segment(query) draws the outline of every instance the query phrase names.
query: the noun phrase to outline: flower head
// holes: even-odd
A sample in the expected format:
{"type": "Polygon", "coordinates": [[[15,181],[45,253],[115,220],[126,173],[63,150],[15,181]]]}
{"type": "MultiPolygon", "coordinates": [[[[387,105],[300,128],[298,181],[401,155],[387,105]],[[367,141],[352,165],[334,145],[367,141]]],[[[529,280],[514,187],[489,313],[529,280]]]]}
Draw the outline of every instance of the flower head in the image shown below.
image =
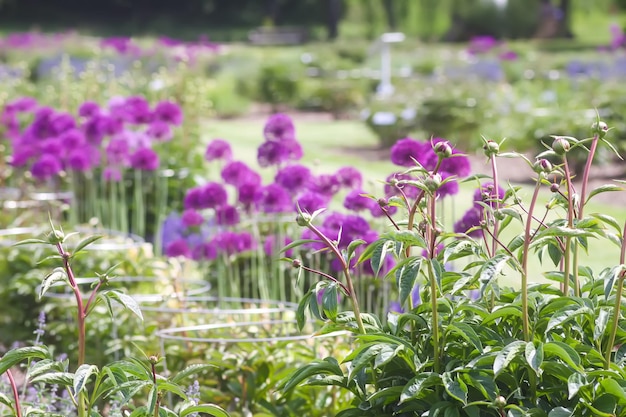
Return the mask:
{"type": "Polygon", "coordinates": [[[82,172],[90,170],[93,166],[93,161],[96,159],[93,157],[93,153],[99,153],[98,150],[86,145],[80,148],[76,148],[70,152],[67,158],[67,164],[72,170],[77,171],[82,171],[82,172]]]}
{"type": "Polygon", "coordinates": [[[181,218],[183,225],[187,227],[193,227],[202,225],[204,222],[204,217],[197,211],[193,209],[187,209],[183,211],[181,218]]]}
{"type": "Polygon", "coordinates": [[[183,120],[183,116],[182,111],[179,105],[173,102],[169,101],[160,101],[156,106],[153,113],[154,119],[174,125],[181,125],[183,120]]]}
{"type": "Polygon", "coordinates": [[[463,216],[463,217],[456,222],[453,229],[457,233],[466,233],[472,237],[481,237],[484,232],[480,229],[476,229],[468,233],[466,232],[470,229],[481,224],[482,218],[481,210],[475,207],[471,207],[463,216]]]}
{"type": "Polygon", "coordinates": [[[292,118],[287,115],[280,112],[269,117],[264,127],[264,136],[267,141],[272,141],[295,140],[295,129],[292,118]]]}
{"type": "Polygon", "coordinates": [[[165,249],[165,254],[169,257],[178,257],[180,256],[190,258],[191,256],[191,250],[186,240],[182,238],[178,238],[167,245],[165,249]]]}
{"type": "Polygon", "coordinates": [[[153,171],[159,168],[159,158],[156,152],[149,148],[138,148],[134,153],[130,155],[130,163],[133,168],[141,170],[149,171],[153,171]]]}
{"type": "Polygon", "coordinates": [[[37,161],[34,162],[31,168],[31,172],[34,177],[40,180],[44,180],[52,177],[57,174],[62,170],[62,166],[61,162],[58,157],[50,154],[42,154],[37,161]]]}
{"type": "Polygon", "coordinates": [[[297,197],[296,202],[301,211],[305,213],[311,214],[318,210],[323,208],[327,206],[329,202],[329,198],[327,196],[320,194],[316,192],[307,192],[297,197]]]}
{"type": "Polygon", "coordinates": [[[227,197],[227,192],[221,183],[211,182],[202,186],[196,187],[188,190],[184,198],[184,207],[187,209],[194,209],[198,210],[212,208],[216,208],[226,203],[227,197]]]}
{"type": "Polygon", "coordinates": [[[340,184],[339,180],[336,175],[330,174],[322,174],[312,178],[312,180],[309,184],[309,190],[313,191],[326,196],[331,197],[337,193],[340,188],[340,184]]]}
{"type": "Polygon", "coordinates": [[[258,164],[262,167],[266,167],[274,165],[279,165],[289,160],[290,149],[283,142],[275,141],[266,141],[260,145],[257,151],[257,158],[258,164]]]}
{"type": "Polygon", "coordinates": [[[261,183],[261,176],[253,170],[246,164],[240,161],[232,161],[225,165],[221,172],[221,176],[225,183],[238,187],[243,184],[250,183],[261,183]]]}
{"type": "Polygon", "coordinates": [[[429,170],[433,169],[436,166],[437,158],[429,142],[420,142],[411,138],[405,138],[397,141],[391,148],[391,162],[396,165],[410,167],[415,166],[414,160],[418,161],[423,167],[429,170]]]}
{"type": "Polygon", "coordinates": [[[366,193],[362,190],[354,190],[349,193],[346,196],[343,203],[344,207],[350,210],[355,211],[360,211],[367,210],[371,209],[373,203],[377,205],[375,201],[366,196],[362,195],[366,193]]]}
{"type": "Polygon", "coordinates": [[[96,102],[90,101],[84,101],[86,102],[82,103],[78,110],[78,114],[82,117],[89,118],[93,117],[99,114],[101,110],[100,111],[100,107],[96,102]]]}
{"type": "Polygon", "coordinates": [[[283,187],[293,194],[305,189],[311,177],[311,170],[303,165],[295,164],[294,165],[290,165],[283,168],[278,171],[275,177],[275,182],[283,187]]]}
{"type": "Polygon", "coordinates": [[[240,217],[237,208],[231,205],[222,205],[216,209],[216,214],[217,224],[224,226],[231,225],[235,225],[240,222],[240,217]]]}
{"type": "Polygon", "coordinates": [[[205,152],[205,160],[210,161],[221,159],[229,162],[232,158],[232,150],[230,144],[226,141],[222,139],[213,139],[208,145],[205,152]]]}
{"type": "Polygon", "coordinates": [[[173,135],[170,125],[162,121],[156,120],[151,123],[146,130],[146,135],[151,138],[155,140],[160,142],[164,142],[168,141],[172,139],[173,135]]]}
{"type": "Polygon", "coordinates": [[[267,213],[277,213],[288,212],[292,210],[292,204],[291,197],[288,192],[288,191],[278,184],[273,183],[258,189],[255,198],[256,207],[262,212],[267,213]]]}
{"type": "Polygon", "coordinates": [[[350,166],[346,166],[339,169],[335,174],[341,186],[350,189],[355,189],[361,187],[363,182],[362,175],[359,170],[355,168],[350,166]]]}

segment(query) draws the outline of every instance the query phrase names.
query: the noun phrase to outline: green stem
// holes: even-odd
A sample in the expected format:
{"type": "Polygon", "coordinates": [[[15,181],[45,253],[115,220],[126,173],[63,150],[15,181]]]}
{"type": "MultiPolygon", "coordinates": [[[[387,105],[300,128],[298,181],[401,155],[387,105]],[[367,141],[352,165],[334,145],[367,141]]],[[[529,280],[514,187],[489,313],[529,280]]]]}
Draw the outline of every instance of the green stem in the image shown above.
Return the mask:
{"type": "MultiPolygon", "coordinates": [[[[496,154],[491,154],[490,160],[492,168],[492,177],[494,189],[494,195],[493,206],[494,210],[498,210],[500,205],[499,186],[498,169],[497,171],[496,154]]],[[[496,238],[498,237],[499,231],[499,221],[497,216],[494,216],[494,221],[493,234],[494,238],[492,241],[492,255],[495,255],[497,246],[496,238]]]]}
{"type": "Polygon", "coordinates": [[[429,263],[428,273],[429,275],[431,298],[432,320],[432,335],[434,358],[433,357],[434,362],[433,366],[434,372],[439,373],[440,369],[439,344],[439,322],[437,306],[438,306],[437,285],[432,263],[432,258],[429,263]]]}
{"type": "MultiPolygon", "coordinates": [[[[565,175],[568,191],[567,197],[568,203],[568,216],[567,220],[569,229],[573,228],[574,213],[573,198],[574,191],[569,166],[566,158],[564,155],[564,165],[565,175]]],[[[566,236],[565,240],[564,263],[564,282],[563,291],[564,295],[568,296],[569,292],[570,278],[571,264],[570,260],[572,240],[571,236],[566,236]]],[[[574,285],[576,286],[575,293],[577,293],[577,280],[575,280],[574,285]]],[[[573,269],[577,269],[577,267],[573,269]]]]}
{"type": "Polygon", "coordinates": [[[526,342],[530,341],[529,317],[528,300],[528,261],[531,239],[531,230],[533,211],[534,211],[541,185],[541,177],[537,179],[537,180],[530,205],[528,212],[525,228],[524,243],[522,255],[522,272],[521,293],[522,313],[523,331],[524,339],[526,342]]]}
{"type": "MultiPolygon", "coordinates": [[[[626,277],[626,270],[622,269],[619,275],[618,285],[613,315],[613,323],[608,343],[606,347],[605,356],[605,369],[609,370],[611,359],[611,354],[615,344],[615,340],[618,327],[619,319],[621,315],[621,301],[624,285],[624,280],[626,277]]],[[[624,262],[626,262],[626,222],[625,222],[622,233],[622,242],[620,254],[620,264],[624,269],[624,262]]]]}

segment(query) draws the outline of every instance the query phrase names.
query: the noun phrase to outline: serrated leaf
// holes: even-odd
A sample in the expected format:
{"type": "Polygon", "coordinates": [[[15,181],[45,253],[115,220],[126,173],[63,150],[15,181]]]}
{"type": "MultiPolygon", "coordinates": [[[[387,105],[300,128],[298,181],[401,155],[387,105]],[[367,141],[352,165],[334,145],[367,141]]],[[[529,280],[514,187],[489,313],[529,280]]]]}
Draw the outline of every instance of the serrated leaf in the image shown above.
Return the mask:
{"type": "Polygon", "coordinates": [[[117,290],[109,290],[100,293],[100,296],[104,297],[107,301],[112,300],[117,302],[137,316],[139,319],[143,321],[143,316],[139,305],[135,299],[128,295],[121,292],[117,290]]]}
{"type": "Polygon", "coordinates": [[[0,360],[0,375],[4,374],[6,371],[20,362],[30,359],[45,359],[49,358],[49,353],[46,347],[40,346],[29,346],[25,347],[17,348],[8,351],[0,360]]]}
{"type": "Polygon", "coordinates": [[[409,400],[414,398],[418,398],[424,389],[433,386],[441,384],[441,377],[439,374],[432,372],[425,372],[419,374],[411,379],[404,387],[401,394],[399,403],[401,404],[409,400]]]}
{"type": "Polygon", "coordinates": [[[180,411],[180,417],[185,417],[191,414],[196,413],[205,413],[211,416],[216,417],[230,417],[230,415],[222,408],[216,405],[212,404],[203,404],[199,405],[196,405],[185,409],[180,411]]]}
{"type": "Polygon", "coordinates": [[[543,344],[539,343],[538,347],[534,346],[533,342],[528,342],[525,349],[525,357],[528,364],[535,372],[539,376],[541,372],[541,366],[543,362],[543,344]]]}
{"type": "Polygon", "coordinates": [[[578,392],[581,388],[588,384],[587,380],[586,380],[585,376],[577,372],[570,374],[568,381],[568,399],[572,399],[578,392]]]}
{"type": "Polygon", "coordinates": [[[98,367],[94,365],[84,364],[77,369],[74,375],[73,381],[73,385],[74,393],[78,393],[82,391],[85,387],[89,379],[93,375],[98,375],[99,371],[98,367]]]}
{"type": "Polygon", "coordinates": [[[76,246],[73,249],[73,251],[72,255],[74,255],[79,252],[92,243],[104,237],[101,235],[93,235],[85,238],[78,242],[76,246]]]}
{"type": "Polygon", "coordinates": [[[588,202],[592,197],[601,193],[608,192],[622,191],[625,189],[624,188],[615,184],[604,184],[604,185],[594,188],[589,194],[586,201],[584,203],[588,202]]]}
{"type": "Polygon", "coordinates": [[[42,280],[41,287],[39,293],[40,300],[45,294],[55,283],[62,282],[67,282],[69,283],[67,275],[64,269],[60,267],[56,268],[42,280]]]}
{"type": "Polygon", "coordinates": [[[518,340],[513,342],[512,342],[503,348],[496,356],[493,366],[494,375],[497,377],[521,352],[525,350],[526,346],[526,342],[518,340]]]}

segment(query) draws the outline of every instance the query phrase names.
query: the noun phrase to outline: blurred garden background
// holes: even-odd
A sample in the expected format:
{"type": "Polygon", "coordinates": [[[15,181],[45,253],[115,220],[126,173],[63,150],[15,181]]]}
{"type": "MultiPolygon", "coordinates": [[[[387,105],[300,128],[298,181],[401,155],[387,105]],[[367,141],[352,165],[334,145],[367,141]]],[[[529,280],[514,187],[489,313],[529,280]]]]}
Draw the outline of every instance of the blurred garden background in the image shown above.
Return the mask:
{"type": "MultiPolygon", "coordinates": [[[[88,329],[96,345],[88,356],[95,364],[134,354],[137,346],[167,354],[170,369],[201,359],[223,367],[204,379],[203,395],[240,415],[330,415],[343,404],[331,391],[323,398],[309,386],[290,398],[277,393],[275,386],[297,362],[317,355],[303,350],[284,358],[276,345],[242,349],[229,357],[222,347],[210,352],[190,344],[165,345],[154,333],[202,322],[236,321],[232,313],[215,313],[215,308],[244,310],[263,309],[265,315],[293,321],[295,304],[319,278],[309,271],[298,277],[284,257],[300,257],[321,269],[337,267],[315,244],[280,252],[291,241],[310,238],[295,224],[296,204],[310,212],[329,207],[328,227],[343,230],[337,241],[362,237],[368,244],[389,229],[380,199],[394,198],[389,182],[407,168],[393,160],[392,149],[407,136],[423,143],[442,137],[467,157],[468,169],[450,173],[453,185],[439,203],[445,225],[453,229],[479,198],[480,175],[492,175],[482,150],[485,140],[503,141],[502,150],[520,152],[532,160],[557,135],[587,138],[598,116],[608,124],[613,147],[599,147],[590,182],[594,187],[626,176],[620,155],[626,148],[626,0],[186,0],[175,3],[168,0],[0,0],[0,238],[0,326],[0,351],[30,339],[42,325],[41,312],[49,318],[45,342],[71,353],[76,345],[65,306],[69,297],[60,290],[39,298],[39,282],[55,265],[44,248],[14,247],[15,241],[49,232],[49,221],[82,234],[98,233],[106,236],[92,252],[76,261],[77,275],[87,290],[98,272],[114,268],[119,288],[136,295],[146,314],[144,326],[125,319],[112,322],[101,304],[101,319],[88,329]],[[471,181],[460,182],[471,174],[480,174],[471,181]]],[[[371,268],[362,268],[358,291],[367,311],[388,312],[398,296],[371,268]]],[[[500,185],[511,194],[531,194],[533,171],[523,159],[500,163],[500,185]]],[[[624,193],[608,193],[593,200],[591,211],[619,217],[626,202],[624,193]]],[[[596,269],[614,263],[620,249],[595,247],[592,240],[581,261],[596,269]]],[[[588,153],[572,151],[573,173],[581,175],[588,153]]],[[[539,261],[531,264],[532,282],[547,283],[539,261]]],[[[250,336],[251,329],[228,330],[211,338],[250,336]]],[[[511,242],[521,231],[511,227],[501,238],[511,242]]],[[[506,285],[520,285],[513,277],[503,277],[506,285]]],[[[553,195],[546,191],[542,196],[544,205],[553,195]]],[[[293,323],[280,331],[295,333],[293,323]]],[[[262,325],[251,335],[261,337],[262,325]]],[[[419,282],[414,291],[419,301],[419,282]]]]}

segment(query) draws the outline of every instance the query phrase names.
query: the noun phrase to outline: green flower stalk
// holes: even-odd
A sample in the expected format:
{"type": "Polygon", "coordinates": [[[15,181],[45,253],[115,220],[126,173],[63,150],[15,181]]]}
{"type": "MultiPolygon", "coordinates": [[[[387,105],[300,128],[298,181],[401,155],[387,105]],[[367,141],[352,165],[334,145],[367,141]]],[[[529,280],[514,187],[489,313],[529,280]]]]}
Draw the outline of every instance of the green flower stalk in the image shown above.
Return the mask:
{"type": "Polygon", "coordinates": [[[620,254],[620,260],[621,270],[618,275],[618,280],[613,316],[613,321],[611,331],[605,352],[605,369],[608,370],[611,363],[611,356],[615,343],[616,336],[618,328],[619,319],[621,315],[621,309],[622,297],[624,286],[624,281],[626,278],[626,268],[624,264],[626,261],[626,221],[622,231],[622,242],[620,254]]]}

